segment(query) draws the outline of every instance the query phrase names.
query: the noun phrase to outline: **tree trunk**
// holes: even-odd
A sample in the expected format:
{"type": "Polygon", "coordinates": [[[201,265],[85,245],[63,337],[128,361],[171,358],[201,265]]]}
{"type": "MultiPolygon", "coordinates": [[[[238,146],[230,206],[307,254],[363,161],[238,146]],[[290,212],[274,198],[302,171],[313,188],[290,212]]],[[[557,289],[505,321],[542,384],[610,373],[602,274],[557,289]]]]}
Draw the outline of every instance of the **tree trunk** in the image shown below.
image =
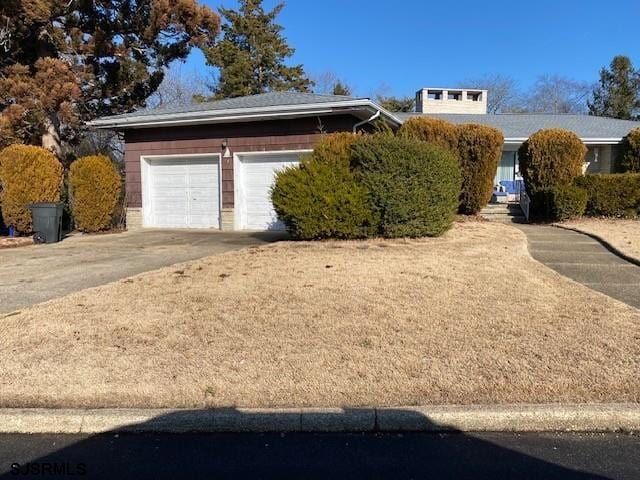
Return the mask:
{"type": "Polygon", "coordinates": [[[59,158],[62,152],[60,137],[58,130],[59,123],[55,117],[56,116],[51,116],[44,121],[45,132],[42,136],[42,146],[47,149],[51,151],[59,158]]]}

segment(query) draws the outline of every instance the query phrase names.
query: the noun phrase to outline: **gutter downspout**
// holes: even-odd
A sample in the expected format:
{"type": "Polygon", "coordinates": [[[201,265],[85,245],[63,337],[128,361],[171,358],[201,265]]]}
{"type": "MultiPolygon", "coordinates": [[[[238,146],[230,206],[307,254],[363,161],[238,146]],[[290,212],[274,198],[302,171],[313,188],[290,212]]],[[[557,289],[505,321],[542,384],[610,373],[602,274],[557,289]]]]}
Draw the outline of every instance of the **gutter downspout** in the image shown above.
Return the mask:
{"type": "Polygon", "coordinates": [[[357,129],[362,126],[371,122],[378,118],[381,114],[381,110],[377,110],[375,114],[370,117],[369,119],[356,123],[353,127],[353,133],[357,133],[357,129]]]}

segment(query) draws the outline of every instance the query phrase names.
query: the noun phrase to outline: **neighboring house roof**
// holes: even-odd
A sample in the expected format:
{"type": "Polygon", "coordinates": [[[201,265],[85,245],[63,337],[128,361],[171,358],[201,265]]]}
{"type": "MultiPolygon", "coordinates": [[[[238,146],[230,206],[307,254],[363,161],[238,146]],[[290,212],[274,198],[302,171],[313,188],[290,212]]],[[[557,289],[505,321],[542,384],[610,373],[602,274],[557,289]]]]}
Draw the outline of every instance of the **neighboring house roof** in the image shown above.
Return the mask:
{"type": "Polygon", "coordinates": [[[100,118],[88,124],[100,128],[130,128],[160,125],[175,125],[229,122],[271,118],[290,118],[300,116],[316,115],[349,112],[360,118],[365,119],[380,111],[385,120],[399,126],[401,121],[391,113],[383,109],[367,98],[357,98],[345,96],[290,92],[270,92],[261,94],[202,103],[185,106],[162,107],[150,110],[144,110],[126,114],[100,118]]]}
{"type": "Polygon", "coordinates": [[[512,113],[506,114],[433,114],[411,113],[395,113],[397,117],[403,121],[416,116],[425,116],[439,118],[456,124],[475,123],[491,126],[501,130],[507,143],[520,143],[540,129],[555,128],[560,128],[572,131],[586,143],[617,143],[633,129],[640,128],[640,121],[632,121],[585,115],[512,113]]]}

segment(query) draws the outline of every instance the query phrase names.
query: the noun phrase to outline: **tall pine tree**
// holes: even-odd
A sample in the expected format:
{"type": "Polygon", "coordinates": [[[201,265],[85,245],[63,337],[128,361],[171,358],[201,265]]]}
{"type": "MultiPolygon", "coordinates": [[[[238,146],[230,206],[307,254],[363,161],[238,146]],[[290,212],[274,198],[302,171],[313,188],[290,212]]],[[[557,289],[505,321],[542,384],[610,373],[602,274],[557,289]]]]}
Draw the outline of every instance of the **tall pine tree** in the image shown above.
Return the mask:
{"type": "Polygon", "coordinates": [[[266,13],[262,5],[262,0],[240,0],[239,10],[220,8],[219,12],[224,21],[222,26],[223,38],[214,46],[204,51],[208,64],[218,68],[219,74],[217,81],[211,88],[215,99],[235,97],[262,93],[272,91],[293,91],[308,92],[312,84],[305,74],[302,65],[287,66],[285,61],[295,53],[282,36],[283,27],[274,22],[284,6],[284,2],[279,4],[272,10],[266,13]]]}
{"type": "Polygon", "coordinates": [[[601,68],[599,82],[592,94],[592,99],[588,102],[589,114],[624,119],[635,119],[640,118],[640,72],[635,70],[629,58],[625,56],[615,56],[612,61],[609,69],[601,68]]]}
{"type": "Polygon", "coordinates": [[[44,145],[59,153],[62,142],[78,140],[82,129],[82,122],[103,115],[127,112],[141,105],[156,89],[162,80],[165,68],[173,60],[185,58],[192,47],[207,48],[212,46],[219,31],[219,18],[213,11],[194,0],[0,0],[0,142],[19,141],[44,145]]]}

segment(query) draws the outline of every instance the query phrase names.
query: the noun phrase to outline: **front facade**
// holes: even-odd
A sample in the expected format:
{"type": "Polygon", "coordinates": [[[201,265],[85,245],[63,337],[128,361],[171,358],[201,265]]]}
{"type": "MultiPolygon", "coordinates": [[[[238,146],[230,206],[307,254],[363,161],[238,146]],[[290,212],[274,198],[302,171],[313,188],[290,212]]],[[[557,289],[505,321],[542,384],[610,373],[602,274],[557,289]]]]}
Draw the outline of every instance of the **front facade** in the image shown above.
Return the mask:
{"type": "Polygon", "coordinates": [[[227,230],[278,230],[283,228],[272,208],[270,193],[276,171],[298,164],[302,156],[310,152],[323,134],[368,129],[372,121],[379,119],[398,129],[400,121],[367,99],[355,99],[348,97],[273,92],[265,94],[204,104],[183,110],[157,110],[108,118],[94,122],[97,127],[118,129],[124,131],[127,216],[127,228],[209,228],[227,230]]]}
{"type": "Polygon", "coordinates": [[[367,130],[374,121],[382,121],[395,130],[411,116],[426,115],[444,119],[454,123],[480,123],[493,126],[502,131],[505,138],[503,153],[495,178],[495,185],[519,179],[517,151],[524,140],[540,128],[564,128],[575,132],[589,148],[584,169],[589,173],[614,171],[617,145],[631,129],[640,127],[640,122],[634,122],[576,115],[509,114],[499,115],[486,114],[487,91],[471,90],[423,89],[416,96],[423,103],[415,113],[392,114],[368,99],[293,93],[272,93],[202,104],[184,109],[157,110],[106,118],[93,122],[94,127],[118,129],[124,132],[127,212],[127,228],[204,228],[228,230],[277,230],[283,228],[271,206],[270,191],[276,171],[297,164],[302,156],[310,152],[324,133],[367,130]],[[457,113],[471,108],[474,113],[457,113]],[[449,111],[445,106],[449,103],[454,104],[449,111]],[[447,96],[437,98],[435,92],[447,96]]]}
{"type": "MultiPolygon", "coordinates": [[[[125,160],[127,207],[127,222],[129,227],[166,228],[220,228],[224,230],[268,230],[281,228],[268,198],[275,171],[298,163],[300,156],[311,151],[321,135],[316,118],[308,117],[296,121],[278,120],[219,125],[176,126],[153,129],[133,129],[125,132],[125,160]]],[[[359,120],[348,115],[322,118],[323,132],[349,131],[359,120]]]]}

